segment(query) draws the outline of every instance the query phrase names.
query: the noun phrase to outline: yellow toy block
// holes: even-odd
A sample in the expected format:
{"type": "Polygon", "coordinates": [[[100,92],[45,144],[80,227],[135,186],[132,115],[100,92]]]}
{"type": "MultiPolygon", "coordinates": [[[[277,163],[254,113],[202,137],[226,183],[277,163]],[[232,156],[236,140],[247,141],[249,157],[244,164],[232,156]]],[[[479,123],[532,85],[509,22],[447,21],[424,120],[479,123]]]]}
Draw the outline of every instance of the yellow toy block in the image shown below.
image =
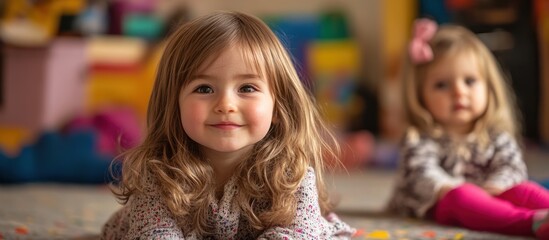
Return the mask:
{"type": "Polygon", "coordinates": [[[20,150],[23,145],[30,141],[32,134],[30,130],[25,128],[20,127],[0,126],[0,148],[7,153],[12,155],[16,153],[20,150]]]}
{"type": "Polygon", "coordinates": [[[92,73],[90,77],[87,93],[88,98],[86,104],[88,111],[94,111],[110,105],[118,105],[129,106],[135,109],[139,115],[144,116],[146,109],[146,104],[143,104],[143,99],[149,97],[144,94],[144,88],[148,89],[150,87],[142,85],[143,81],[141,76],[141,71],[129,73],[117,73],[113,72],[109,73],[92,73]]]}
{"type": "Polygon", "coordinates": [[[315,90],[314,88],[315,95],[328,122],[334,124],[336,128],[344,129],[352,116],[358,111],[360,111],[360,104],[354,92],[356,87],[361,63],[360,54],[360,50],[357,42],[350,40],[343,40],[339,41],[321,41],[311,43],[308,49],[308,63],[314,82],[315,90]]]}
{"type": "Polygon", "coordinates": [[[143,40],[129,37],[107,36],[91,38],[88,50],[88,58],[92,66],[90,71],[87,92],[86,108],[89,113],[111,105],[128,106],[134,109],[139,116],[145,118],[149,96],[154,80],[154,74],[163,48],[159,47],[153,54],[146,56],[147,46],[143,40]]]}
{"type": "Polygon", "coordinates": [[[321,41],[312,43],[309,49],[309,59],[311,70],[314,73],[328,72],[333,73],[339,71],[345,71],[356,76],[360,68],[360,50],[357,42],[344,40],[346,41],[321,41]]]}

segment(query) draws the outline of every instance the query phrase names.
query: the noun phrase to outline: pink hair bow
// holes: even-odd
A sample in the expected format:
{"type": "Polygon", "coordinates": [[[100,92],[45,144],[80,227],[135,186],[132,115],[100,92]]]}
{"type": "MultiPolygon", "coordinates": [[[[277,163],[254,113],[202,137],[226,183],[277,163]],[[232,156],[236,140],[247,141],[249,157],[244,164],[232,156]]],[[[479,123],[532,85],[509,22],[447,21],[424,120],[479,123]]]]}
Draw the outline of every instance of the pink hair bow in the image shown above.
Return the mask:
{"type": "Polygon", "coordinates": [[[433,53],[431,48],[428,43],[428,42],[434,35],[437,30],[437,24],[433,21],[428,19],[422,18],[424,19],[419,19],[414,22],[414,28],[413,37],[410,44],[409,48],[409,52],[412,63],[419,64],[427,62],[433,59],[433,53]]]}

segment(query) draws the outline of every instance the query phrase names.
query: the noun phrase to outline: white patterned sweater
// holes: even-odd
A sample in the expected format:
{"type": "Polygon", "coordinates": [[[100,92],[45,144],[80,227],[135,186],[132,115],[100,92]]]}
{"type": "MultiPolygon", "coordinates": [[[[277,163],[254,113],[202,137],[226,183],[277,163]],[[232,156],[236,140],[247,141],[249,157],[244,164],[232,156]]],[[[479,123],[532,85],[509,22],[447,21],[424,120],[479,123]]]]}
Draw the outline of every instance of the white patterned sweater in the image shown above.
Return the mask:
{"type": "Polygon", "coordinates": [[[293,223],[288,226],[282,226],[270,228],[260,232],[250,227],[245,218],[241,216],[234,197],[238,191],[238,187],[232,177],[224,187],[224,196],[217,202],[212,202],[207,221],[214,227],[214,236],[203,237],[198,235],[189,227],[178,228],[174,217],[163,203],[159,193],[153,187],[151,194],[132,196],[129,202],[111,217],[103,228],[102,239],[282,239],[350,239],[355,230],[342,221],[334,214],[323,217],[320,210],[314,170],[310,167],[296,194],[298,201],[296,215],[293,223]]]}
{"type": "Polygon", "coordinates": [[[389,209],[403,215],[423,218],[436,202],[439,189],[443,186],[457,186],[465,182],[473,183],[478,186],[490,185],[505,190],[527,179],[526,165],[523,161],[521,151],[516,141],[511,135],[506,133],[490,134],[490,143],[482,149],[471,135],[467,137],[466,143],[457,148],[448,137],[431,138],[412,129],[407,132],[402,145],[398,174],[394,191],[389,204],[389,209]]]}

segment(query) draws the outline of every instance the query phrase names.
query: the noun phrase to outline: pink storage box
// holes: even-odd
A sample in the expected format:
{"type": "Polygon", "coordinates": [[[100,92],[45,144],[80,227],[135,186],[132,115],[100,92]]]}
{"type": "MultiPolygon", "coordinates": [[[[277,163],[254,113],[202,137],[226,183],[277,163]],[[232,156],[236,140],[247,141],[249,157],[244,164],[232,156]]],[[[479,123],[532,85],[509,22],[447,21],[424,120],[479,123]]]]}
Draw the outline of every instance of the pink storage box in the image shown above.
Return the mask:
{"type": "Polygon", "coordinates": [[[87,72],[87,64],[85,52],[85,40],[77,38],[59,38],[52,41],[47,47],[25,48],[5,46],[3,50],[3,63],[1,87],[0,125],[22,127],[34,130],[55,129],[62,126],[66,122],[83,109],[87,72]]]}

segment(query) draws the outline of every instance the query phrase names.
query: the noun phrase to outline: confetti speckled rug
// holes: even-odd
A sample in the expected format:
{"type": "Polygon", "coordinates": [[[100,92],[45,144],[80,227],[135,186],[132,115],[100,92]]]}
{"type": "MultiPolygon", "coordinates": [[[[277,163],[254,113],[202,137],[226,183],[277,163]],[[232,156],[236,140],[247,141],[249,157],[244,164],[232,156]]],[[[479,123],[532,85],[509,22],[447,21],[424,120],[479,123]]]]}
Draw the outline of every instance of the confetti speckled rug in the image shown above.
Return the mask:
{"type": "Polygon", "coordinates": [[[356,227],[358,231],[356,235],[353,239],[398,239],[402,240],[421,239],[456,240],[482,239],[491,240],[509,240],[530,239],[530,238],[507,236],[485,232],[471,231],[466,229],[453,227],[442,226],[432,222],[413,219],[408,219],[381,214],[371,214],[354,212],[356,213],[340,213],[343,220],[356,227]]]}
{"type": "Polygon", "coordinates": [[[0,239],[96,239],[102,225],[119,206],[108,188],[104,186],[72,185],[42,184],[29,184],[27,185],[14,185],[0,186],[0,239]]]}
{"type": "MultiPolygon", "coordinates": [[[[97,239],[103,224],[120,206],[106,186],[54,184],[28,184],[26,185],[0,185],[0,240],[7,239],[75,239],[80,240],[97,239]]],[[[395,217],[383,213],[383,209],[389,197],[395,173],[390,170],[376,169],[366,169],[353,172],[327,175],[327,180],[332,195],[337,200],[338,204],[336,211],[343,220],[359,230],[357,234],[353,239],[395,239],[404,240],[421,239],[456,240],[460,239],[467,240],[487,239],[492,240],[516,240],[528,238],[514,237],[466,230],[461,228],[441,226],[431,222],[395,217]]],[[[526,161],[529,171],[529,175],[535,179],[549,179],[549,164],[547,160],[548,154],[537,151],[526,151],[526,161]]]]}
{"type": "Polygon", "coordinates": [[[384,213],[384,208],[390,196],[395,174],[392,170],[374,169],[368,169],[347,173],[333,174],[327,177],[327,181],[332,195],[336,197],[338,204],[336,211],[341,218],[352,226],[359,230],[357,234],[353,239],[397,239],[401,240],[422,239],[454,240],[462,239],[467,240],[471,239],[508,240],[531,239],[529,238],[507,236],[483,232],[473,231],[461,228],[444,226],[428,221],[414,219],[410,219],[394,216],[384,213]]]}
{"type": "MultiPolygon", "coordinates": [[[[120,207],[107,187],[103,186],[52,184],[29,184],[25,185],[0,185],[0,240],[7,239],[75,239],[79,240],[98,239],[103,223],[120,207]]],[[[338,203],[336,211],[343,220],[359,230],[354,239],[393,239],[404,240],[421,239],[456,240],[460,239],[467,240],[487,239],[492,240],[516,240],[528,238],[514,237],[466,230],[461,228],[441,226],[432,222],[401,218],[384,214],[383,209],[390,195],[391,188],[393,184],[394,174],[393,170],[373,169],[365,169],[347,173],[337,173],[329,174],[326,178],[331,194],[338,203]]],[[[537,179],[549,179],[549,154],[538,151],[525,151],[525,161],[528,167],[530,177],[537,179]]]]}
{"type": "MultiPolygon", "coordinates": [[[[120,207],[108,189],[103,186],[40,184],[30,184],[28,185],[20,185],[0,186],[0,239],[97,239],[102,225],[116,209],[120,207]]],[[[359,230],[354,239],[509,239],[524,239],[471,231],[463,229],[440,226],[429,222],[393,217],[379,213],[374,213],[354,208],[348,197],[352,194],[341,195],[341,203],[338,209],[340,217],[359,230]]],[[[358,200],[359,204],[364,202],[358,200]]]]}

